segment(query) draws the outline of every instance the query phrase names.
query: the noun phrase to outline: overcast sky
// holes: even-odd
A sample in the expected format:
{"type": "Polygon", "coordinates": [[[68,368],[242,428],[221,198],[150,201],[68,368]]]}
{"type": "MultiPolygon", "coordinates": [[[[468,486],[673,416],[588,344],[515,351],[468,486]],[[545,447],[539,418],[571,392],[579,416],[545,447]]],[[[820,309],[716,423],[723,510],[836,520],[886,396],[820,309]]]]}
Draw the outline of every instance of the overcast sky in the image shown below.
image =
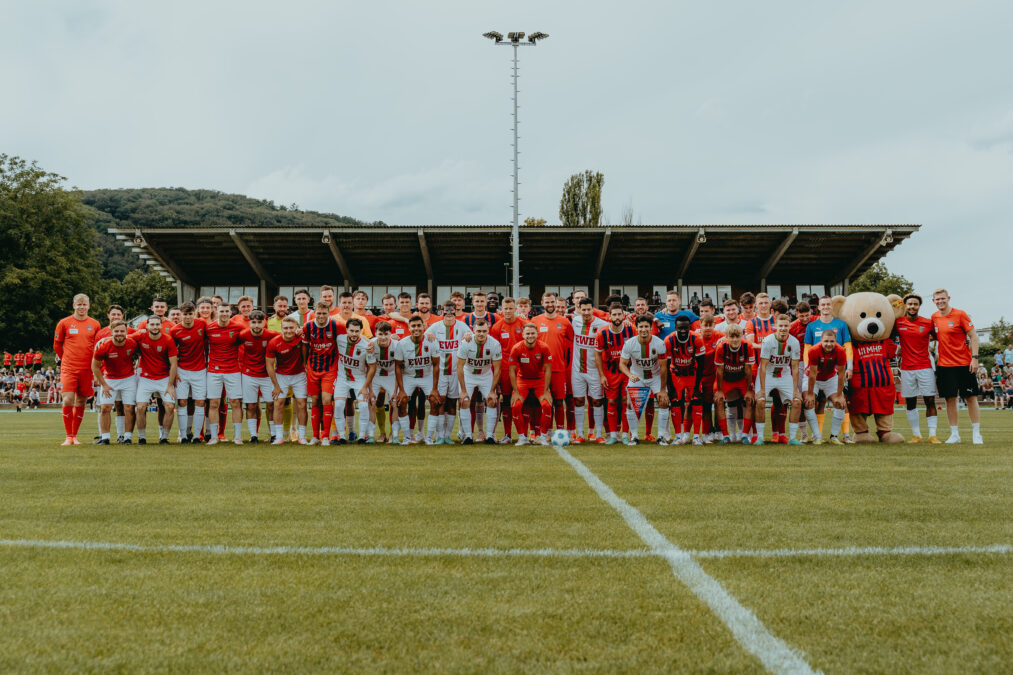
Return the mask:
{"type": "Polygon", "coordinates": [[[558,222],[558,197],[566,176],[589,167],[605,172],[604,211],[614,222],[627,204],[641,223],[920,223],[923,230],[885,259],[892,271],[906,275],[925,296],[943,284],[981,327],[1012,311],[1009,300],[1013,174],[1013,2],[992,2],[754,2],[366,2],[40,2],[0,0],[4,103],[0,108],[0,151],[31,159],[81,188],[176,186],[217,189],[392,224],[490,224],[510,221],[510,50],[482,39],[483,31],[540,30],[552,35],[541,46],[521,50],[522,214],[558,222]]]}

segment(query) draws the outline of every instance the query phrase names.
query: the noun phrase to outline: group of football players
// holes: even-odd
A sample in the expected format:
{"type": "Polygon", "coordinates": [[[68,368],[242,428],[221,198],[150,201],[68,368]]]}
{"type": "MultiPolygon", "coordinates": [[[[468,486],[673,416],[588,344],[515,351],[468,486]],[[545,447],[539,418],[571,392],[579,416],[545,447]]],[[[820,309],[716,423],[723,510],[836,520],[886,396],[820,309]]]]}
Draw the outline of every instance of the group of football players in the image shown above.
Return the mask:
{"type": "MultiPolygon", "coordinates": [[[[572,442],[638,443],[644,419],[644,440],[664,444],[763,443],[769,402],[772,442],[795,445],[805,442],[823,443],[823,411],[827,404],[833,409],[828,443],[848,443],[846,384],[864,385],[867,378],[893,377],[887,356],[856,357],[846,323],[834,317],[831,297],[820,298],[817,316],[806,302],[796,305],[794,320],[785,301],[759,293],[724,302],[720,312],[706,297],[696,313],[682,308],[679,293],[669,290],[663,307],[651,314],[646,300],[638,297],[631,313],[614,297],[600,310],[581,290],[573,293],[572,304],[548,291],[537,314],[528,298],[503,298],[496,314],[488,311],[486,293],[472,294],[473,311],[465,312],[465,295],[455,292],[437,309],[428,293],[384,295],[379,316],[365,309],[369,297],[324,286],[316,303],[307,290],[276,297],[270,317],[245,296],[232,305],[213,295],[172,308],[156,297],[149,318],[132,328],[118,305],[108,308],[106,327],[90,317],[88,296],[74,296],[74,313],[57,325],[53,346],[62,362],[64,445],[77,444],[86,400],[98,391],[100,444],[110,444],[113,413],[119,443],[145,443],[148,406],[156,406],[160,443],[168,443],[172,422],[177,421],[179,442],[222,442],[231,415],[233,443],[242,444],[244,415],[250,442],[258,441],[264,415],[273,444],[392,443],[547,443],[551,427],[568,430],[572,442]]],[[[965,379],[955,375],[945,386],[930,361],[930,339],[938,343],[940,368],[967,361],[977,345],[967,314],[948,307],[948,294],[931,320],[919,315],[921,297],[909,294],[896,331],[901,353],[902,389],[916,442],[921,440],[916,400],[924,399],[931,443],[935,442],[937,381],[943,398],[970,395],[965,379]]],[[[975,407],[972,417],[975,442],[981,442],[975,407]]],[[[950,442],[960,442],[952,415],[950,442]]]]}

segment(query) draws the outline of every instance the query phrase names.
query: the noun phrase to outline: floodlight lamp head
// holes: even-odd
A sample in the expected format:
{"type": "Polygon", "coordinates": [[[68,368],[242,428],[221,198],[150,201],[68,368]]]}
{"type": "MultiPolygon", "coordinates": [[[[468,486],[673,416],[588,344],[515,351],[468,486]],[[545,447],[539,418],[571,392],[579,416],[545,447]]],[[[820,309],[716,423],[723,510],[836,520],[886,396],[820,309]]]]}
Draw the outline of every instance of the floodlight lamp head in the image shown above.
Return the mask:
{"type": "Polygon", "coordinates": [[[331,240],[330,233],[329,231],[324,231],[322,235],[321,240],[322,244],[326,244],[324,245],[330,244],[331,240]]]}
{"type": "Polygon", "coordinates": [[[538,40],[542,40],[547,38],[550,36],[547,34],[539,31],[532,34],[528,36],[528,41],[534,45],[538,40]]]}
{"type": "Polygon", "coordinates": [[[698,232],[697,238],[697,242],[701,244],[706,243],[707,239],[706,234],[705,232],[701,230],[702,231],[698,232]]]}
{"type": "Polygon", "coordinates": [[[504,36],[500,33],[495,31],[491,31],[483,34],[483,37],[493,40],[497,43],[502,42],[504,36]]]}
{"type": "Polygon", "coordinates": [[[511,42],[516,43],[523,39],[526,33],[523,32],[510,32],[507,36],[511,42]]]}
{"type": "Polygon", "coordinates": [[[133,242],[136,246],[140,246],[144,245],[144,240],[142,236],[138,233],[139,234],[135,234],[133,238],[133,242]]]}

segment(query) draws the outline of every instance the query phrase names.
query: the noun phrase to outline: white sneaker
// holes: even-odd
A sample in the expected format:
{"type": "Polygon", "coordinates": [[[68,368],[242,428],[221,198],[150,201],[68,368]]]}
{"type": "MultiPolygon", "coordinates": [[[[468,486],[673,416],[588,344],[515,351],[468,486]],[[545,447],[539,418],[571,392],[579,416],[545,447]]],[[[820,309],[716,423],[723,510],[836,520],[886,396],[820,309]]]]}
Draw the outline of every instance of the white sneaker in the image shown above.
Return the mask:
{"type": "Polygon", "coordinates": [[[549,439],[544,433],[537,438],[539,444],[543,446],[547,446],[551,445],[549,439]]]}
{"type": "Polygon", "coordinates": [[[216,436],[213,436],[208,440],[207,445],[214,445],[219,443],[219,442],[216,436]]]}
{"type": "Polygon", "coordinates": [[[435,441],[430,437],[426,437],[425,440],[425,445],[430,446],[435,445],[435,441]]]}
{"type": "Polygon", "coordinates": [[[312,437],[312,438],[308,440],[308,445],[313,445],[311,446],[319,445],[320,443],[320,439],[316,437],[312,437]]]}
{"type": "Polygon", "coordinates": [[[282,445],[286,442],[285,441],[284,437],[277,437],[275,441],[271,444],[274,445],[282,445]]]}
{"type": "Polygon", "coordinates": [[[958,434],[951,434],[949,438],[944,442],[947,444],[961,444],[961,439],[958,434]]]}
{"type": "Polygon", "coordinates": [[[510,436],[505,436],[497,442],[500,444],[506,445],[514,442],[510,436]]]}
{"type": "Polygon", "coordinates": [[[330,441],[329,437],[323,437],[325,438],[321,438],[319,442],[321,446],[328,446],[330,445],[330,441]]]}
{"type": "Polygon", "coordinates": [[[983,444],[983,438],[980,433],[976,433],[978,434],[972,434],[972,444],[979,445],[983,444]]]}
{"type": "Polygon", "coordinates": [[[703,442],[699,436],[693,438],[692,442],[694,446],[702,446],[703,442]]]}
{"type": "Polygon", "coordinates": [[[232,442],[237,445],[243,445],[243,442],[241,438],[237,438],[232,442]]]}
{"type": "Polygon", "coordinates": [[[514,446],[525,446],[530,444],[530,443],[526,435],[520,435],[514,446]]]}

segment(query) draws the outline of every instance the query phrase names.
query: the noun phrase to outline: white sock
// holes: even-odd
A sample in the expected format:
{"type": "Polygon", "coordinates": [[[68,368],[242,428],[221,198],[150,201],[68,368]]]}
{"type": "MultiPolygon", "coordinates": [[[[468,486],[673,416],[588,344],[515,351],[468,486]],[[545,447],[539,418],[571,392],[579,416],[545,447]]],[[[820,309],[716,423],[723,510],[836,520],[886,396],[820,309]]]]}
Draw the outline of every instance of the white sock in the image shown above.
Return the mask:
{"type": "Polygon", "coordinates": [[[298,437],[300,441],[306,441],[306,425],[298,425],[298,437]]]}
{"type": "MultiPolygon", "coordinates": [[[[451,414],[443,414],[443,437],[449,438],[454,426],[455,419],[455,415],[451,414]]],[[[462,429],[462,433],[471,434],[470,423],[467,429],[462,429]]]]}
{"type": "Polygon", "coordinates": [[[804,410],[805,417],[813,436],[813,440],[821,438],[821,431],[818,427],[818,422],[815,408],[804,410]]]}
{"type": "Polygon", "coordinates": [[[247,419],[246,422],[249,433],[251,437],[257,436],[257,419],[247,419]]]}
{"type": "Polygon", "coordinates": [[[657,410],[658,426],[658,438],[666,438],[669,436],[670,408],[661,408],[657,410]]]}
{"type": "Polygon", "coordinates": [[[471,413],[470,409],[466,407],[461,407],[460,412],[461,419],[460,421],[462,430],[466,438],[471,438],[471,413]]]}
{"type": "Polygon", "coordinates": [[[835,408],[832,413],[831,426],[831,436],[839,436],[843,423],[846,414],[844,410],[835,408]]]}
{"type": "Polygon", "coordinates": [[[430,438],[434,438],[439,437],[437,428],[438,422],[442,420],[442,415],[436,415],[431,413],[427,418],[426,436],[430,438]]]}
{"type": "Polygon", "coordinates": [[[575,406],[575,432],[577,436],[583,436],[586,416],[586,406],[575,406]]]}
{"type": "Polygon", "coordinates": [[[101,438],[104,440],[110,440],[110,433],[108,432],[104,432],[102,433],[101,434],[101,438]]]}
{"type": "Polygon", "coordinates": [[[765,429],[765,422],[762,423],[758,421],[755,425],[757,438],[760,440],[763,440],[765,429]]]}
{"type": "Polygon", "coordinates": [[[242,439],[242,422],[233,422],[234,432],[234,439],[242,439]]]}
{"type": "Polygon", "coordinates": [[[980,435],[980,423],[973,423],[971,424],[972,430],[972,434],[975,435],[980,435]]]}
{"type": "Polygon", "coordinates": [[[960,437],[959,436],[959,426],[957,426],[951,425],[950,427],[951,435],[960,437]]]}
{"type": "MultiPolygon", "coordinates": [[[[486,416],[486,411],[483,405],[479,405],[477,408],[475,417],[476,423],[476,428],[482,429],[486,428],[485,422],[486,416]]],[[[470,429],[470,424],[469,428],[465,430],[467,434],[470,429]]]]}
{"type": "Polygon", "coordinates": [[[210,437],[213,439],[217,439],[219,426],[217,423],[212,423],[208,426],[210,426],[210,437]]]}
{"type": "Polygon", "coordinates": [[[596,436],[600,438],[604,437],[604,425],[605,409],[603,405],[593,406],[593,415],[594,419],[596,436]]]}
{"type": "Polygon", "coordinates": [[[160,440],[165,439],[167,439],[169,435],[169,430],[163,427],[159,427],[159,436],[160,440]]]}
{"type": "Polygon", "coordinates": [[[484,414],[484,425],[486,438],[495,438],[495,431],[498,419],[498,407],[496,408],[487,408],[484,414]]]}
{"type": "Polygon", "coordinates": [[[919,414],[917,408],[912,410],[906,410],[906,415],[913,435],[921,438],[919,414]]]}
{"type": "Polygon", "coordinates": [[[639,421],[634,411],[628,408],[626,411],[626,415],[630,430],[630,434],[632,438],[638,438],[638,431],[639,421]]]}
{"type": "Polygon", "coordinates": [[[362,438],[366,438],[370,437],[369,428],[370,423],[369,418],[369,414],[370,406],[368,402],[359,402],[359,436],[362,438]]]}
{"type": "Polygon", "coordinates": [[[193,427],[197,430],[198,435],[200,434],[204,423],[204,406],[196,405],[194,414],[191,419],[193,427]]]}
{"type": "Polygon", "coordinates": [[[788,439],[792,440],[796,439],[798,433],[799,423],[793,423],[789,422],[788,427],[788,439]]]}
{"type": "MultiPolygon", "coordinates": [[[[192,435],[194,417],[196,416],[196,413],[200,406],[195,406],[195,411],[194,415],[190,415],[185,408],[182,411],[181,415],[186,421],[185,427],[187,436],[192,435]]],[[[181,428],[185,425],[181,424],[181,428]]]]}
{"type": "Polygon", "coordinates": [[[177,414],[178,416],[178,426],[179,438],[186,438],[186,431],[188,416],[187,412],[185,407],[181,407],[177,414]]]}
{"type": "Polygon", "coordinates": [[[125,416],[115,416],[115,426],[117,433],[118,437],[124,436],[125,432],[125,416]]]}
{"type": "MultiPolygon", "coordinates": [[[[340,400],[334,404],[334,422],[336,426],[337,432],[340,438],[344,439],[346,438],[345,421],[345,400],[340,400]]],[[[329,434],[329,430],[325,431],[329,434]]]]}
{"type": "Polygon", "coordinates": [[[937,427],[938,417],[935,415],[931,416],[927,416],[927,423],[930,437],[935,436],[937,431],[937,427]]]}
{"type": "Polygon", "coordinates": [[[146,440],[146,429],[138,429],[137,432],[138,439],[142,439],[146,440]]]}

